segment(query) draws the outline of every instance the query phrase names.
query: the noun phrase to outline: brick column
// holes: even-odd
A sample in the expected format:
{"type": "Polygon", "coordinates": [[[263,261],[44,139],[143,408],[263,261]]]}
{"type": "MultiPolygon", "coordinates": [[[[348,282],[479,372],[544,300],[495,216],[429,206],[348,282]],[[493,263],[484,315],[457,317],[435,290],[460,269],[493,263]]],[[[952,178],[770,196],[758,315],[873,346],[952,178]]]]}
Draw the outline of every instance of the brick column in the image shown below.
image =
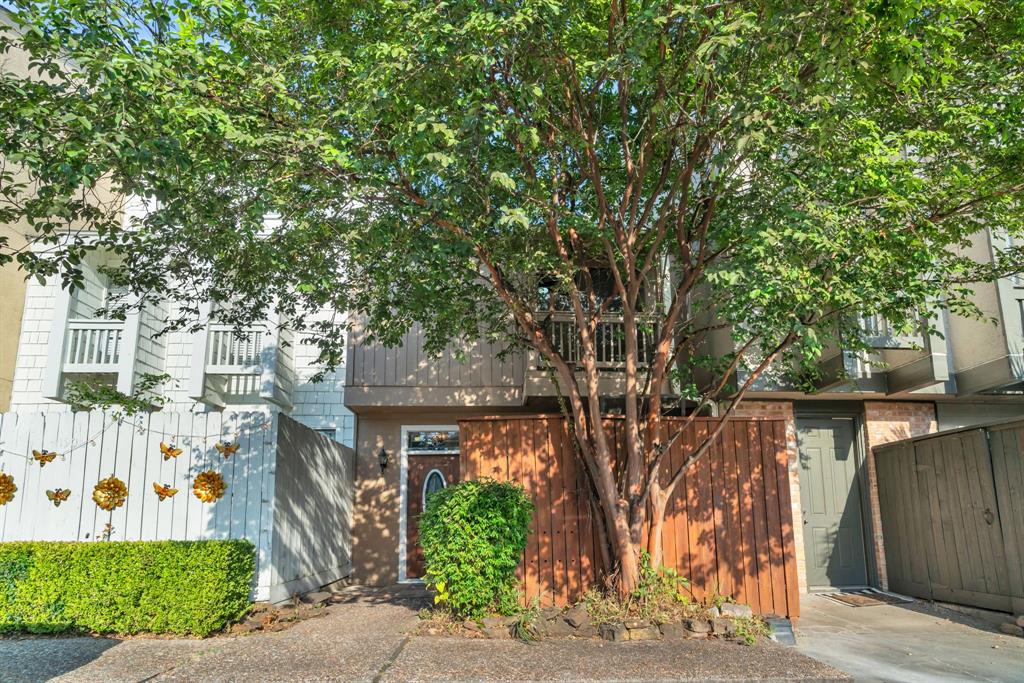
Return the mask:
{"type": "Polygon", "coordinates": [[[803,593],[807,593],[806,562],[804,548],[801,501],[800,494],[798,449],[793,404],[788,401],[762,401],[753,400],[741,402],[733,415],[738,418],[773,418],[786,420],[786,442],[788,462],[788,476],[790,489],[792,522],[799,591],[803,593]]]}
{"type": "Polygon", "coordinates": [[[934,404],[926,402],[904,402],[864,401],[866,461],[868,480],[868,493],[874,549],[881,588],[888,589],[888,585],[874,455],[873,448],[891,442],[923,435],[938,431],[934,404]]]}

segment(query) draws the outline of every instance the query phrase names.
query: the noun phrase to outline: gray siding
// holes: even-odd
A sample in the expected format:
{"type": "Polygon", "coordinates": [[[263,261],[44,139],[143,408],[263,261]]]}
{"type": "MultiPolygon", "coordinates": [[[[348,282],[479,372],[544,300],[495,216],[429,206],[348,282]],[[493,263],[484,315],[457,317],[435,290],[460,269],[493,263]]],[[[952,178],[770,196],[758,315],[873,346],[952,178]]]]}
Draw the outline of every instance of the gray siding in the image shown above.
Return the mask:
{"type": "Polygon", "coordinates": [[[463,350],[465,354],[464,361],[458,358],[458,348],[453,345],[436,358],[431,356],[424,351],[424,339],[419,326],[414,326],[404,337],[402,345],[396,348],[386,348],[380,344],[362,345],[362,333],[358,329],[352,333],[348,363],[348,386],[384,387],[493,388],[521,388],[524,377],[524,356],[520,353],[509,354],[506,358],[498,358],[504,347],[499,343],[478,342],[463,350]]]}
{"type": "Polygon", "coordinates": [[[351,574],[352,525],[354,497],[355,454],[352,449],[313,431],[283,414],[279,420],[275,482],[272,557],[272,582],[269,599],[273,602],[285,600],[294,592],[304,592],[335,581],[351,574]]]}

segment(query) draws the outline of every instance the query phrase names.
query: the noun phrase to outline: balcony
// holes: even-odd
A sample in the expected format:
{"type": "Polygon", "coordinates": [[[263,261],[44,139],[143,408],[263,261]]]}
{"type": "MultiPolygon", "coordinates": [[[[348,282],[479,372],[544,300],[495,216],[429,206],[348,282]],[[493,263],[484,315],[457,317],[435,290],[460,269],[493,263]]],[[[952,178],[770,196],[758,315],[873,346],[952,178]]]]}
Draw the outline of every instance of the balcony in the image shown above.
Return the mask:
{"type": "MultiPolygon", "coordinates": [[[[231,405],[246,405],[270,402],[287,409],[291,407],[291,396],[294,380],[290,331],[279,329],[276,316],[261,325],[254,325],[242,328],[211,321],[193,337],[192,364],[189,381],[189,396],[194,399],[221,408],[231,405]]],[[[208,321],[211,316],[211,306],[207,304],[203,313],[208,321]]]]}
{"type": "Polygon", "coordinates": [[[63,372],[85,374],[109,374],[119,372],[122,343],[124,332],[124,322],[111,320],[73,319],[67,322],[67,338],[64,345],[63,372]]]}
{"type": "MultiPolygon", "coordinates": [[[[625,338],[625,327],[621,317],[616,315],[606,315],[598,322],[595,337],[595,347],[598,369],[611,371],[624,370],[626,357],[625,338]]],[[[579,365],[581,358],[577,325],[573,313],[552,313],[546,323],[549,340],[561,356],[571,365],[579,365]]],[[[647,366],[653,358],[657,327],[649,323],[646,328],[638,327],[638,361],[641,366],[647,366]]],[[[535,366],[541,370],[546,367],[539,357],[535,366]]]]}
{"type": "Polygon", "coordinates": [[[950,377],[945,338],[948,334],[944,313],[937,312],[941,335],[924,335],[922,331],[908,333],[894,329],[884,317],[877,315],[862,316],[861,322],[864,338],[871,350],[863,357],[844,349],[838,349],[820,361],[821,375],[817,391],[824,392],[845,387],[857,392],[879,393],[889,395],[900,393],[943,390],[950,377]]]}
{"type": "MultiPolygon", "coordinates": [[[[607,314],[598,321],[595,332],[595,344],[596,364],[600,372],[599,384],[602,395],[621,395],[625,392],[626,382],[625,368],[626,362],[625,324],[619,314],[607,314]]],[[[544,326],[549,340],[559,354],[576,370],[581,370],[582,357],[578,335],[578,328],[573,313],[557,311],[543,314],[544,326]]],[[[538,352],[533,351],[529,353],[527,366],[528,370],[524,379],[524,394],[526,401],[542,405],[560,393],[543,358],[538,352]]],[[[658,330],[656,323],[650,318],[642,319],[638,325],[638,366],[642,372],[653,360],[658,330]]],[[[585,382],[579,380],[578,384],[582,395],[587,395],[589,391],[585,382]]],[[[661,390],[668,393],[670,389],[667,383],[661,390]]]]}
{"type": "Polygon", "coordinates": [[[257,375],[262,373],[263,369],[262,355],[264,347],[264,334],[262,330],[253,327],[237,333],[231,325],[211,325],[208,334],[208,345],[205,358],[207,374],[230,375],[257,375]]]}

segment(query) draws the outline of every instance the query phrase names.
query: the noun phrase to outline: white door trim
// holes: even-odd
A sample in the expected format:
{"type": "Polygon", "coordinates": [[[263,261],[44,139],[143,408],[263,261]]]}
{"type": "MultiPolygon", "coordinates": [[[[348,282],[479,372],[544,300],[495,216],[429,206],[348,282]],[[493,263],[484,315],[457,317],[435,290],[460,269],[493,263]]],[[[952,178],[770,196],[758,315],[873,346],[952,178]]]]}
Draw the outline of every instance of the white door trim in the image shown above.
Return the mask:
{"type": "MultiPolygon", "coordinates": [[[[407,437],[409,432],[426,430],[435,431],[458,431],[458,425],[405,425],[401,426],[400,443],[400,491],[398,569],[399,583],[423,583],[421,578],[408,578],[407,573],[406,559],[407,547],[407,527],[408,523],[407,514],[408,488],[408,462],[407,437]]],[[[451,451],[437,451],[438,455],[450,455],[451,451]]],[[[432,451],[421,451],[421,453],[430,454],[432,451]]]]}

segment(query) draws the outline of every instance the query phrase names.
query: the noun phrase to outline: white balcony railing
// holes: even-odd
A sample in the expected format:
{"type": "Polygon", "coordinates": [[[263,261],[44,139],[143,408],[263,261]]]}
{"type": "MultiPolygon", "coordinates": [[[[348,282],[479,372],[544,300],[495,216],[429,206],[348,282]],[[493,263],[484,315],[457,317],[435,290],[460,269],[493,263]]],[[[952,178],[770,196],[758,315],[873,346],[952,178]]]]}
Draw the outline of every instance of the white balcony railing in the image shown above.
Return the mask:
{"type": "Polygon", "coordinates": [[[922,348],[924,344],[924,336],[919,333],[906,334],[894,329],[884,317],[879,315],[866,315],[861,318],[861,323],[867,340],[874,349],[909,349],[922,348]]]}
{"type": "MultiPolygon", "coordinates": [[[[624,369],[626,356],[624,324],[620,316],[606,315],[598,323],[595,336],[595,348],[598,367],[604,369],[624,369]]],[[[547,322],[547,331],[549,340],[562,357],[571,364],[578,364],[581,357],[576,323],[572,313],[553,313],[547,322]]],[[[655,340],[657,329],[649,324],[638,325],[638,362],[642,365],[648,364],[653,357],[655,340]]]]}
{"type": "Polygon", "coordinates": [[[67,330],[68,337],[65,346],[65,354],[63,368],[64,372],[85,373],[113,373],[118,371],[121,353],[121,347],[124,325],[123,321],[109,320],[73,319],[68,321],[67,330]]]}
{"type": "Polygon", "coordinates": [[[260,328],[250,328],[238,333],[231,325],[211,325],[208,334],[208,343],[205,370],[207,374],[258,374],[262,372],[263,332],[260,328]]]}

